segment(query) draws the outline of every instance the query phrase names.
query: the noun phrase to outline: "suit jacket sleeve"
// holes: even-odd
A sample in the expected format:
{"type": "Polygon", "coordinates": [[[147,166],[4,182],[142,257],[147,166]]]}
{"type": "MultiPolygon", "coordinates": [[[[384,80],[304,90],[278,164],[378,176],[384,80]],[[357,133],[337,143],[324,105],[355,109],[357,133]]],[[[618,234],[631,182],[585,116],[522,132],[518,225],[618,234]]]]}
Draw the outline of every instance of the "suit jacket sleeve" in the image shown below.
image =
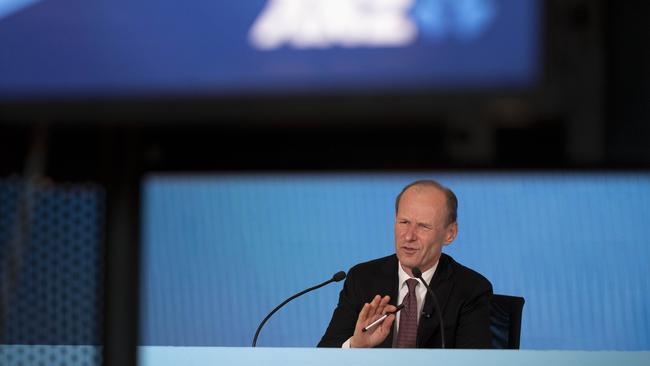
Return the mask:
{"type": "Polygon", "coordinates": [[[467,298],[460,310],[456,331],[455,344],[455,348],[478,349],[487,349],[492,348],[492,338],[490,330],[489,303],[493,292],[492,287],[489,281],[485,280],[472,291],[472,295],[467,298]]]}
{"type": "Polygon", "coordinates": [[[351,270],[340,293],[338,304],[334,311],[331,321],[324,335],[318,344],[318,347],[341,347],[343,343],[353,335],[360,308],[361,301],[355,286],[355,277],[353,271],[351,270]]]}

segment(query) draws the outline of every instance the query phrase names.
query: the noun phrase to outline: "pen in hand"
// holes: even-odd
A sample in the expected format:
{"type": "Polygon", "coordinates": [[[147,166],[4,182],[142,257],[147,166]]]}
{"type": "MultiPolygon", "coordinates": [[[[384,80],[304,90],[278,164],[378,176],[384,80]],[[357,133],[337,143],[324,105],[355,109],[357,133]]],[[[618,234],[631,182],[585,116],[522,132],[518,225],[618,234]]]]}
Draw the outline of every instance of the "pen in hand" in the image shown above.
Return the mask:
{"type": "Polygon", "coordinates": [[[404,304],[401,304],[397,306],[395,311],[389,312],[385,314],[367,326],[362,329],[362,333],[367,331],[371,328],[378,324],[388,317],[389,315],[394,314],[395,314],[404,308],[404,304]]]}

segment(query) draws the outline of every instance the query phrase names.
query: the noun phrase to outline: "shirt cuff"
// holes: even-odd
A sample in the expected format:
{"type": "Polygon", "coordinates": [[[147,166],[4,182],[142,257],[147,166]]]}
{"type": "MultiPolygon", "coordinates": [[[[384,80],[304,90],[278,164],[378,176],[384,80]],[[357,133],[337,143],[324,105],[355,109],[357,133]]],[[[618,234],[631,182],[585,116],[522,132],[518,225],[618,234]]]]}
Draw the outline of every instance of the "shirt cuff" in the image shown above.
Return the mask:
{"type": "Polygon", "coordinates": [[[347,341],[342,344],[341,348],[352,348],[350,347],[351,339],[353,337],[350,337],[347,341]]]}

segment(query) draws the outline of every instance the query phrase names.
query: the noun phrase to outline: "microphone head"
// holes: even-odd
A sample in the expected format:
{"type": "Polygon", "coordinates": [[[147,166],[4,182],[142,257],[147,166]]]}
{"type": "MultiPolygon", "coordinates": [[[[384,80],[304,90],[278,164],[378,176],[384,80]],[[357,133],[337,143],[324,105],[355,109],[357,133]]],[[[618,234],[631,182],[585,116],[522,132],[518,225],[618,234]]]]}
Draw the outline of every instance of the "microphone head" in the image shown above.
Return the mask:
{"type": "Polygon", "coordinates": [[[333,275],[332,279],[336,282],[338,282],[346,278],[346,274],[344,271],[340,271],[333,275]]]}
{"type": "Polygon", "coordinates": [[[417,267],[412,267],[411,270],[412,274],[417,278],[421,278],[422,274],[421,270],[417,267]]]}

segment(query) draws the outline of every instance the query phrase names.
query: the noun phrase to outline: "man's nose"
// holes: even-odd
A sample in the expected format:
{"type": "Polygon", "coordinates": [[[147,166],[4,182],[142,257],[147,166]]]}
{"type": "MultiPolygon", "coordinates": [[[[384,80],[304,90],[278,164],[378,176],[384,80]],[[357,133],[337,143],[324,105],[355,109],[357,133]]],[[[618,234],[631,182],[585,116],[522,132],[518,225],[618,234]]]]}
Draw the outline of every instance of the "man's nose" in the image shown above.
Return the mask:
{"type": "Polygon", "coordinates": [[[405,240],[410,241],[411,241],[415,240],[417,236],[416,233],[416,227],[413,225],[408,227],[406,232],[405,235],[405,240]]]}

